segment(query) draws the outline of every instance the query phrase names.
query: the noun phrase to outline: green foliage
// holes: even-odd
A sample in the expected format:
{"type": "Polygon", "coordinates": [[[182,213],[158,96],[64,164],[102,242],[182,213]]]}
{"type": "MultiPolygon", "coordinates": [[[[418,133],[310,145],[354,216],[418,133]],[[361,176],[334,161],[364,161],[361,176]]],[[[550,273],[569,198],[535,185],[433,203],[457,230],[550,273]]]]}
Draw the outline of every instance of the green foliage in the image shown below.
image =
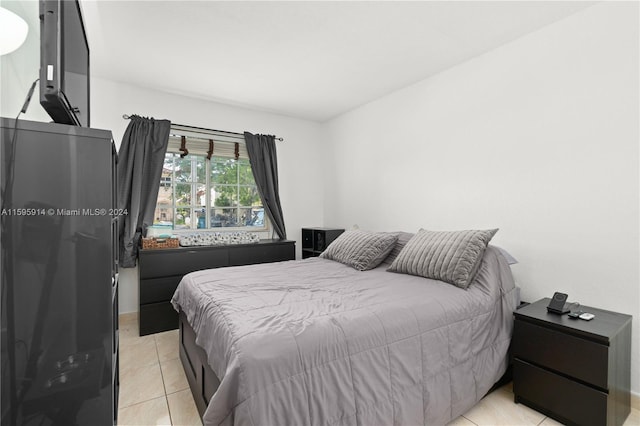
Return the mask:
{"type": "Polygon", "coordinates": [[[216,198],[214,203],[215,207],[230,207],[235,206],[232,200],[233,195],[232,191],[235,191],[235,188],[227,187],[216,187],[215,194],[216,194],[216,198]]]}
{"type": "MultiPolygon", "coordinates": [[[[209,180],[215,197],[212,201],[212,207],[235,223],[239,214],[241,223],[245,223],[251,216],[251,207],[261,206],[261,201],[255,183],[249,160],[245,159],[239,160],[213,157],[209,164],[210,173],[209,180]],[[240,213],[235,209],[240,207],[250,207],[246,209],[241,209],[240,213]],[[222,211],[216,209],[225,207],[222,211]]],[[[180,158],[179,154],[172,153],[165,155],[164,169],[172,178],[173,189],[175,196],[175,207],[184,206],[176,209],[176,215],[173,221],[177,227],[186,225],[185,218],[191,216],[191,209],[185,206],[195,206],[200,200],[198,194],[208,190],[205,188],[207,168],[207,160],[203,157],[190,155],[184,158],[180,158]],[[192,199],[192,191],[196,191],[195,198],[192,199]]],[[[217,216],[212,211],[212,222],[216,222],[213,216],[217,216]]],[[[231,226],[229,225],[213,225],[217,226],[231,226]]],[[[197,212],[196,216],[202,214],[197,212]]]]}

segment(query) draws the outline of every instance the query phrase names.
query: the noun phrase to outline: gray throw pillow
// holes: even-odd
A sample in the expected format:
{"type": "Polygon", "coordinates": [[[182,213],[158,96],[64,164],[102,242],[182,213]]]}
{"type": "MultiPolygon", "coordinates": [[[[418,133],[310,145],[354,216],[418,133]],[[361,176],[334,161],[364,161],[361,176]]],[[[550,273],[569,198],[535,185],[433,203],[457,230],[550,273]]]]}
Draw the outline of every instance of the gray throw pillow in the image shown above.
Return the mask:
{"type": "Polygon", "coordinates": [[[485,230],[451,231],[431,231],[420,229],[412,239],[408,242],[388,269],[388,271],[420,276],[443,281],[461,288],[466,289],[473,280],[482,260],[484,252],[489,242],[499,229],[485,230]]]}
{"type": "Polygon", "coordinates": [[[336,240],[335,239],[319,257],[339,262],[350,266],[359,271],[363,271],[372,269],[379,265],[394,247],[398,236],[392,233],[376,233],[357,230],[343,232],[336,240]]]}

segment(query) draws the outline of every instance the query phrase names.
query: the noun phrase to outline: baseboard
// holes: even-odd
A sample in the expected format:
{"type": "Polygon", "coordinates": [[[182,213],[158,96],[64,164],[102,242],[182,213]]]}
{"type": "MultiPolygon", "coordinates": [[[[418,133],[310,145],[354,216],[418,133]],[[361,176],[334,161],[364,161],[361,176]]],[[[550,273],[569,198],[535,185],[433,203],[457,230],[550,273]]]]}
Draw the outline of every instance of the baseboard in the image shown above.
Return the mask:
{"type": "Polygon", "coordinates": [[[631,395],[631,407],[637,410],[640,410],[640,395],[632,392],[631,395]]]}
{"type": "Polygon", "coordinates": [[[119,322],[124,323],[137,320],[138,312],[129,312],[127,313],[120,313],[119,316],[119,322]]]}

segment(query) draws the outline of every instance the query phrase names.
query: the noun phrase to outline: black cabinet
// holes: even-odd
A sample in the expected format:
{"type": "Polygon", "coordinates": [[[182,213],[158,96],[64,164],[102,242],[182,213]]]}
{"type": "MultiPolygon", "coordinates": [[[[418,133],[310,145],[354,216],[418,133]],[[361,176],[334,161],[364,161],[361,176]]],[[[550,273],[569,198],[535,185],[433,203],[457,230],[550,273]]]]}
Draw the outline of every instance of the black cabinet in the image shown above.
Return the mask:
{"type": "Polygon", "coordinates": [[[567,424],[592,425],[621,425],[629,414],[630,408],[631,316],[584,306],[580,309],[595,315],[593,320],[570,319],[567,315],[550,314],[545,309],[551,299],[547,298],[523,307],[514,312],[515,320],[512,348],[514,369],[513,374],[513,389],[516,402],[520,402],[567,424]]]}
{"type": "Polygon", "coordinates": [[[262,240],[258,243],[250,244],[219,246],[185,247],[173,249],[155,249],[139,250],[139,334],[143,335],[165,331],[178,328],[178,315],[170,301],[180,281],[185,274],[195,271],[214,268],[284,261],[295,259],[295,241],[262,240]]]}
{"type": "Polygon", "coordinates": [[[302,228],[302,259],[306,258],[319,256],[328,246],[332,242],[341,234],[344,232],[344,229],[326,228],[302,228]]]}
{"type": "Polygon", "coordinates": [[[116,156],[110,131],[56,124],[4,119],[0,121],[0,161],[1,179],[6,188],[2,202],[2,319],[0,412],[2,425],[101,425],[116,424],[118,392],[118,319],[117,218],[112,215],[116,206],[115,164],[116,156]]]}

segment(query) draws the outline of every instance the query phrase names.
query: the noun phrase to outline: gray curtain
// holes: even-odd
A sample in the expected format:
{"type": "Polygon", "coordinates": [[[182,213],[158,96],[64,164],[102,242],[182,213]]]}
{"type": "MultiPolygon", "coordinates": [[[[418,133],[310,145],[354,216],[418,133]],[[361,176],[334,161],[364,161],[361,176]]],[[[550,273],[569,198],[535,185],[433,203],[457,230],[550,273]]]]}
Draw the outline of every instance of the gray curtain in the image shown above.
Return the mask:
{"type": "Polygon", "coordinates": [[[275,231],[281,239],[286,239],[286,233],[282,209],[279,196],[278,173],[275,137],[270,135],[254,135],[245,131],[244,136],[248,154],[253,173],[256,183],[265,211],[270,219],[275,231]]]}
{"type": "Polygon", "coordinates": [[[125,132],[118,154],[117,176],[118,182],[118,207],[127,210],[129,214],[120,216],[118,227],[120,244],[119,255],[120,266],[126,268],[135,267],[140,239],[148,226],[153,223],[153,219],[165,154],[167,149],[171,122],[167,120],[155,120],[134,115],[130,117],[130,122],[125,132]]]}

